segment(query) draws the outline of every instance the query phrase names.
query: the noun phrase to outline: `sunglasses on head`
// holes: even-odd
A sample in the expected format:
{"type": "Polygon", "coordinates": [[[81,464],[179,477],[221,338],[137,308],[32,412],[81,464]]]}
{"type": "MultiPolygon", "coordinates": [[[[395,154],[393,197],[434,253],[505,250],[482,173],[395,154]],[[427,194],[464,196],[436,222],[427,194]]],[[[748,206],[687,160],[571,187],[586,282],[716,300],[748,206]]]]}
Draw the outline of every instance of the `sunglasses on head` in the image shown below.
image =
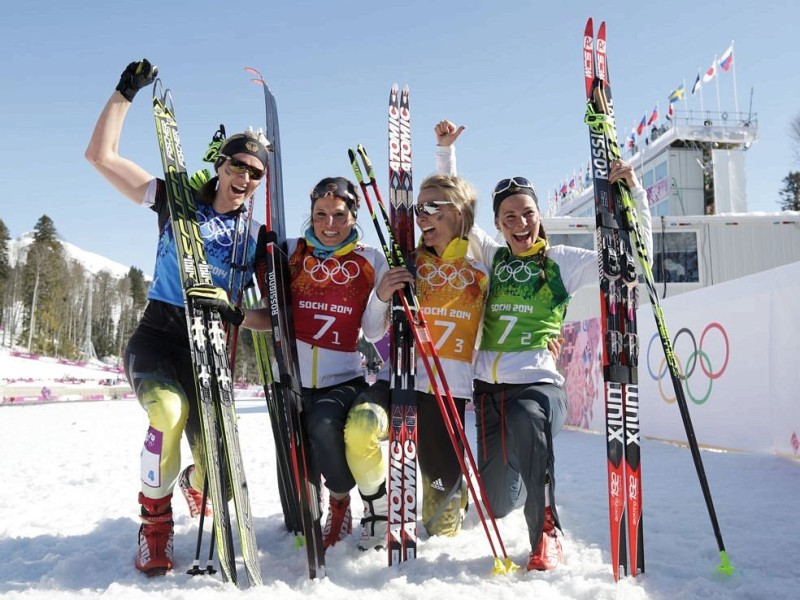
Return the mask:
{"type": "Polygon", "coordinates": [[[452,201],[446,200],[435,200],[421,203],[417,203],[413,205],[413,209],[416,216],[420,216],[421,214],[430,215],[434,215],[440,211],[441,207],[454,204],[452,201]]]}
{"type": "Polygon", "coordinates": [[[357,198],[352,191],[348,181],[342,178],[341,180],[329,181],[317,185],[311,192],[311,199],[316,200],[324,197],[328,195],[332,195],[350,202],[357,202],[357,198]]]}
{"type": "Polygon", "coordinates": [[[515,188],[524,189],[529,189],[534,191],[534,185],[525,177],[518,176],[499,181],[494,190],[493,197],[515,188]]]}
{"type": "Polygon", "coordinates": [[[227,158],[227,165],[232,172],[236,174],[243,174],[247,172],[252,180],[260,180],[264,175],[264,170],[259,169],[237,159],[220,154],[221,157],[227,158]]]}

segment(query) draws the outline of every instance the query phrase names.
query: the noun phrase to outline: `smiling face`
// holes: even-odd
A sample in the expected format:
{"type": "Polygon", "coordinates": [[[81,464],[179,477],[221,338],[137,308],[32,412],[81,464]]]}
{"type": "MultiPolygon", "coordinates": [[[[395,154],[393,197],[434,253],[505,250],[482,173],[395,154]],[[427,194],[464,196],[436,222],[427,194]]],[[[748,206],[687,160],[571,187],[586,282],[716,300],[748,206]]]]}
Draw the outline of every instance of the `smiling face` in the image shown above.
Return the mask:
{"type": "Polygon", "coordinates": [[[434,205],[438,210],[433,214],[429,214],[424,210],[419,210],[416,219],[417,224],[422,233],[423,244],[434,249],[438,256],[442,256],[445,249],[452,240],[462,235],[463,220],[461,215],[453,203],[448,200],[440,189],[431,187],[422,189],[418,195],[417,206],[422,206],[428,203],[440,203],[434,205]]]}
{"type": "Polygon", "coordinates": [[[217,212],[224,213],[237,209],[254,193],[263,178],[264,166],[257,157],[244,153],[238,153],[223,163],[218,170],[219,183],[214,202],[214,207],[217,212]],[[262,175],[257,180],[253,173],[262,175]]]}
{"type": "Polygon", "coordinates": [[[329,194],[315,200],[312,206],[312,224],[314,233],[318,240],[328,247],[336,246],[347,240],[356,222],[355,218],[350,211],[344,199],[329,194]]]}
{"type": "Polygon", "coordinates": [[[506,198],[501,202],[495,220],[495,224],[504,237],[512,253],[518,255],[530,249],[538,238],[540,230],[540,214],[537,206],[533,198],[526,194],[517,194],[506,198]]]}

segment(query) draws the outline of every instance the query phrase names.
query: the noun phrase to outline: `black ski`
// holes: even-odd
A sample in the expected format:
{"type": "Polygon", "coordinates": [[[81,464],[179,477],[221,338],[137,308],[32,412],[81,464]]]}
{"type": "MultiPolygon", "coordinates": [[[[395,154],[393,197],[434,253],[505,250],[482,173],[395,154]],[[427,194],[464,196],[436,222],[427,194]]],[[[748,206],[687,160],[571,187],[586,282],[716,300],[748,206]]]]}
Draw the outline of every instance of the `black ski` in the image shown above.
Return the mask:
{"type": "Polygon", "coordinates": [[[722,560],[717,570],[726,574],[732,573],[733,569],[726,552],[688,408],[679,371],[656,290],[648,254],[629,189],[623,181],[610,186],[607,180],[610,164],[622,157],[616,130],[607,61],[605,22],[601,23],[595,42],[592,19],[588,19],[585,30],[583,50],[587,103],[586,122],[590,129],[597,223],[604,333],[606,325],[616,327],[605,340],[604,375],[607,388],[607,403],[609,482],[612,524],[612,555],[615,566],[615,578],[625,574],[624,529],[628,527],[627,545],[630,556],[630,572],[634,575],[644,571],[638,387],[636,377],[638,358],[638,338],[636,332],[636,276],[633,253],[635,248],[650,300],[687,438],[722,560]],[[613,552],[615,544],[621,548],[618,553],[613,552]],[[615,391],[618,384],[621,397],[615,391]]]}
{"type": "MultiPolygon", "coordinates": [[[[267,174],[265,235],[261,236],[258,243],[259,253],[264,253],[263,268],[256,273],[263,298],[267,300],[271,318],[271,351],[274,367],[270,393],[273,397],[275,410],[270,416],[279,415],[280,432],[275,444],[288,442],[288,457],[291,461],[292,477],[295,498],[299,499],[296,509],[299,513],[307,554],[309,577],[325,576],[325,553],[322,534],[319,485],[309,467],[312,461],[310,444],[301,415],[302,409],[302,389],[291,310],[290,279],[285,228],[279,127],[276,102],[265,80],[256,69],[246,68],[263,88],[266,111],[266,135],[270,145],[267,174]]],[[[287,497],[287,505],[293,501],[287,497]]]]}
{"type": "MultiPolygon", "coordinates": [[[[220,565],[224,579],[237,583],[236,564],[228,503],[229,484],[236,510],[242,554],[250,584],[257,585],[262,582],[247,485],[240,452],[233,393],[233,380],[227,352],[225,331],[218,311],[198,307],[184,295],[187,322],[206,455],[209,493],[214,513],[214,531],[220,565]]],[[[153,109],[166,184],[166,191],[184,290],[195,284],[213,284],[195,211],[194,197],[186,169],[170,92],[163,91],[158,79],[154,88],[153,109]]]]}

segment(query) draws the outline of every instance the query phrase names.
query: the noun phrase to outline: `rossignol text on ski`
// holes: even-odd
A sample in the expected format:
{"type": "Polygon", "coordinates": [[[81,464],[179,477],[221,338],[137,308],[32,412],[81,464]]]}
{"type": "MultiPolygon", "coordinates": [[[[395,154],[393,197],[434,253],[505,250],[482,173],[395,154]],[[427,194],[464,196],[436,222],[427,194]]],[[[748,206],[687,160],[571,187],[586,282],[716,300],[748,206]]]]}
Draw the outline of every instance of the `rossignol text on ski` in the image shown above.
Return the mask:
{"type": "Polygon", "coordinates": [[[636,330],[637,280],[633,255],[635,249],[650,300],[691,452],[713,528],[721,558],[720,572],[730,574],[733,570],[725,549],[693,428],[677,364],[656,290],[647,248],[640,229],[630,191],[624,182],[609,184],[608,173],[612,162],[621,158],[616,129],[607,60],[605,22],[601,23],[595,40],[592,18],[586,24],[583,41],[583,61],[587,108],[585,120],[590,132],[591,166],[593,176],[601,293],[601,323],[603,330],[603,373],[605,384],[607,431],[608,476],[612,563],[615,579],[628,573],[628,555],[631,575],[644,572],[644,559],[640,454],[639,407],[637,375],[639,341],[636,330]]]}
{"type": "Polygon", "coordinates": [[[311,462],[311,446],[301,418],[302,390],[291,309],[290,280],[285,228],[280,139],[276,101],[262,75],[255,69],[248,67],[247,71],[255,76],[254,81],[263,87],[266,111],[266,135],[270,145],[267,169],[265,235],[259,236],[256,273],[262,298],[267,300],[271,321],[271,340],[267,346],[269,361],[272,365],[268,397],[271,418],[277,419],[277,427],[273,424],[276,446],[283,446],[279,452],[291,465],[279,464],[280,489],[287,494],[282,500],[287,527],[296,531],[298,524],[302,529],[307,555],[309,577],[325,576],[325,553],[322,534],[318,481],[314,481],[309,466],[311,462]],[[288,493],[287,471],[290,466],[294,495],[288,493]],[[300,521],[296,522],[295,512],[299,512],[300,521]]]}

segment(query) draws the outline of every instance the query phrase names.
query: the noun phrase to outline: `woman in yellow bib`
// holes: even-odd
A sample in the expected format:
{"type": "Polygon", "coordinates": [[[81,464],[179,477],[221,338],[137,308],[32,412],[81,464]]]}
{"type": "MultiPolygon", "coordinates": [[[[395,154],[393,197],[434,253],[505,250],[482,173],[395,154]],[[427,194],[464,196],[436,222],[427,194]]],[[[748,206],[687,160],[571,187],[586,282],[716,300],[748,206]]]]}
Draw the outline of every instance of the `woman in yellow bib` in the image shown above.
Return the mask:
{"type": "MultiPolygon", "coordinates": [[[[477,195],[471,185],[459,177],[447,174],[436,174],[422,181],[414,209],[421,237],[415,252],[416,292],[420,308],[427,322],[449,386],[462,421],[466,403],[472,396],[472,362],[488,285],[488,273],[483,264],[467,257],[468,234],[473,225],[477,195]]],[[[418,358],[415,381],[417,396],[417,456],[422,478],[422,520],[429,535],[453,536],[459,533],[467,502],[467,495],[458,458],[451,443],[425,369],[418,358]]],[[[362,550],[385,547],[387,540],[386,464],[379,443],[388,437],[388,410],[390,393],[387,374],[383,372],[376,383],[358,398],[351,409],[345,429],[347,459],[364,501],[364,515],[359,546],[362,550]]],[[[379,290],[370,300],[367,311],[388,321],[392,295],[379,290]]],[[[384,290],[395,291],[405,284],[398,272],[386,276],[384,290]]]]}

